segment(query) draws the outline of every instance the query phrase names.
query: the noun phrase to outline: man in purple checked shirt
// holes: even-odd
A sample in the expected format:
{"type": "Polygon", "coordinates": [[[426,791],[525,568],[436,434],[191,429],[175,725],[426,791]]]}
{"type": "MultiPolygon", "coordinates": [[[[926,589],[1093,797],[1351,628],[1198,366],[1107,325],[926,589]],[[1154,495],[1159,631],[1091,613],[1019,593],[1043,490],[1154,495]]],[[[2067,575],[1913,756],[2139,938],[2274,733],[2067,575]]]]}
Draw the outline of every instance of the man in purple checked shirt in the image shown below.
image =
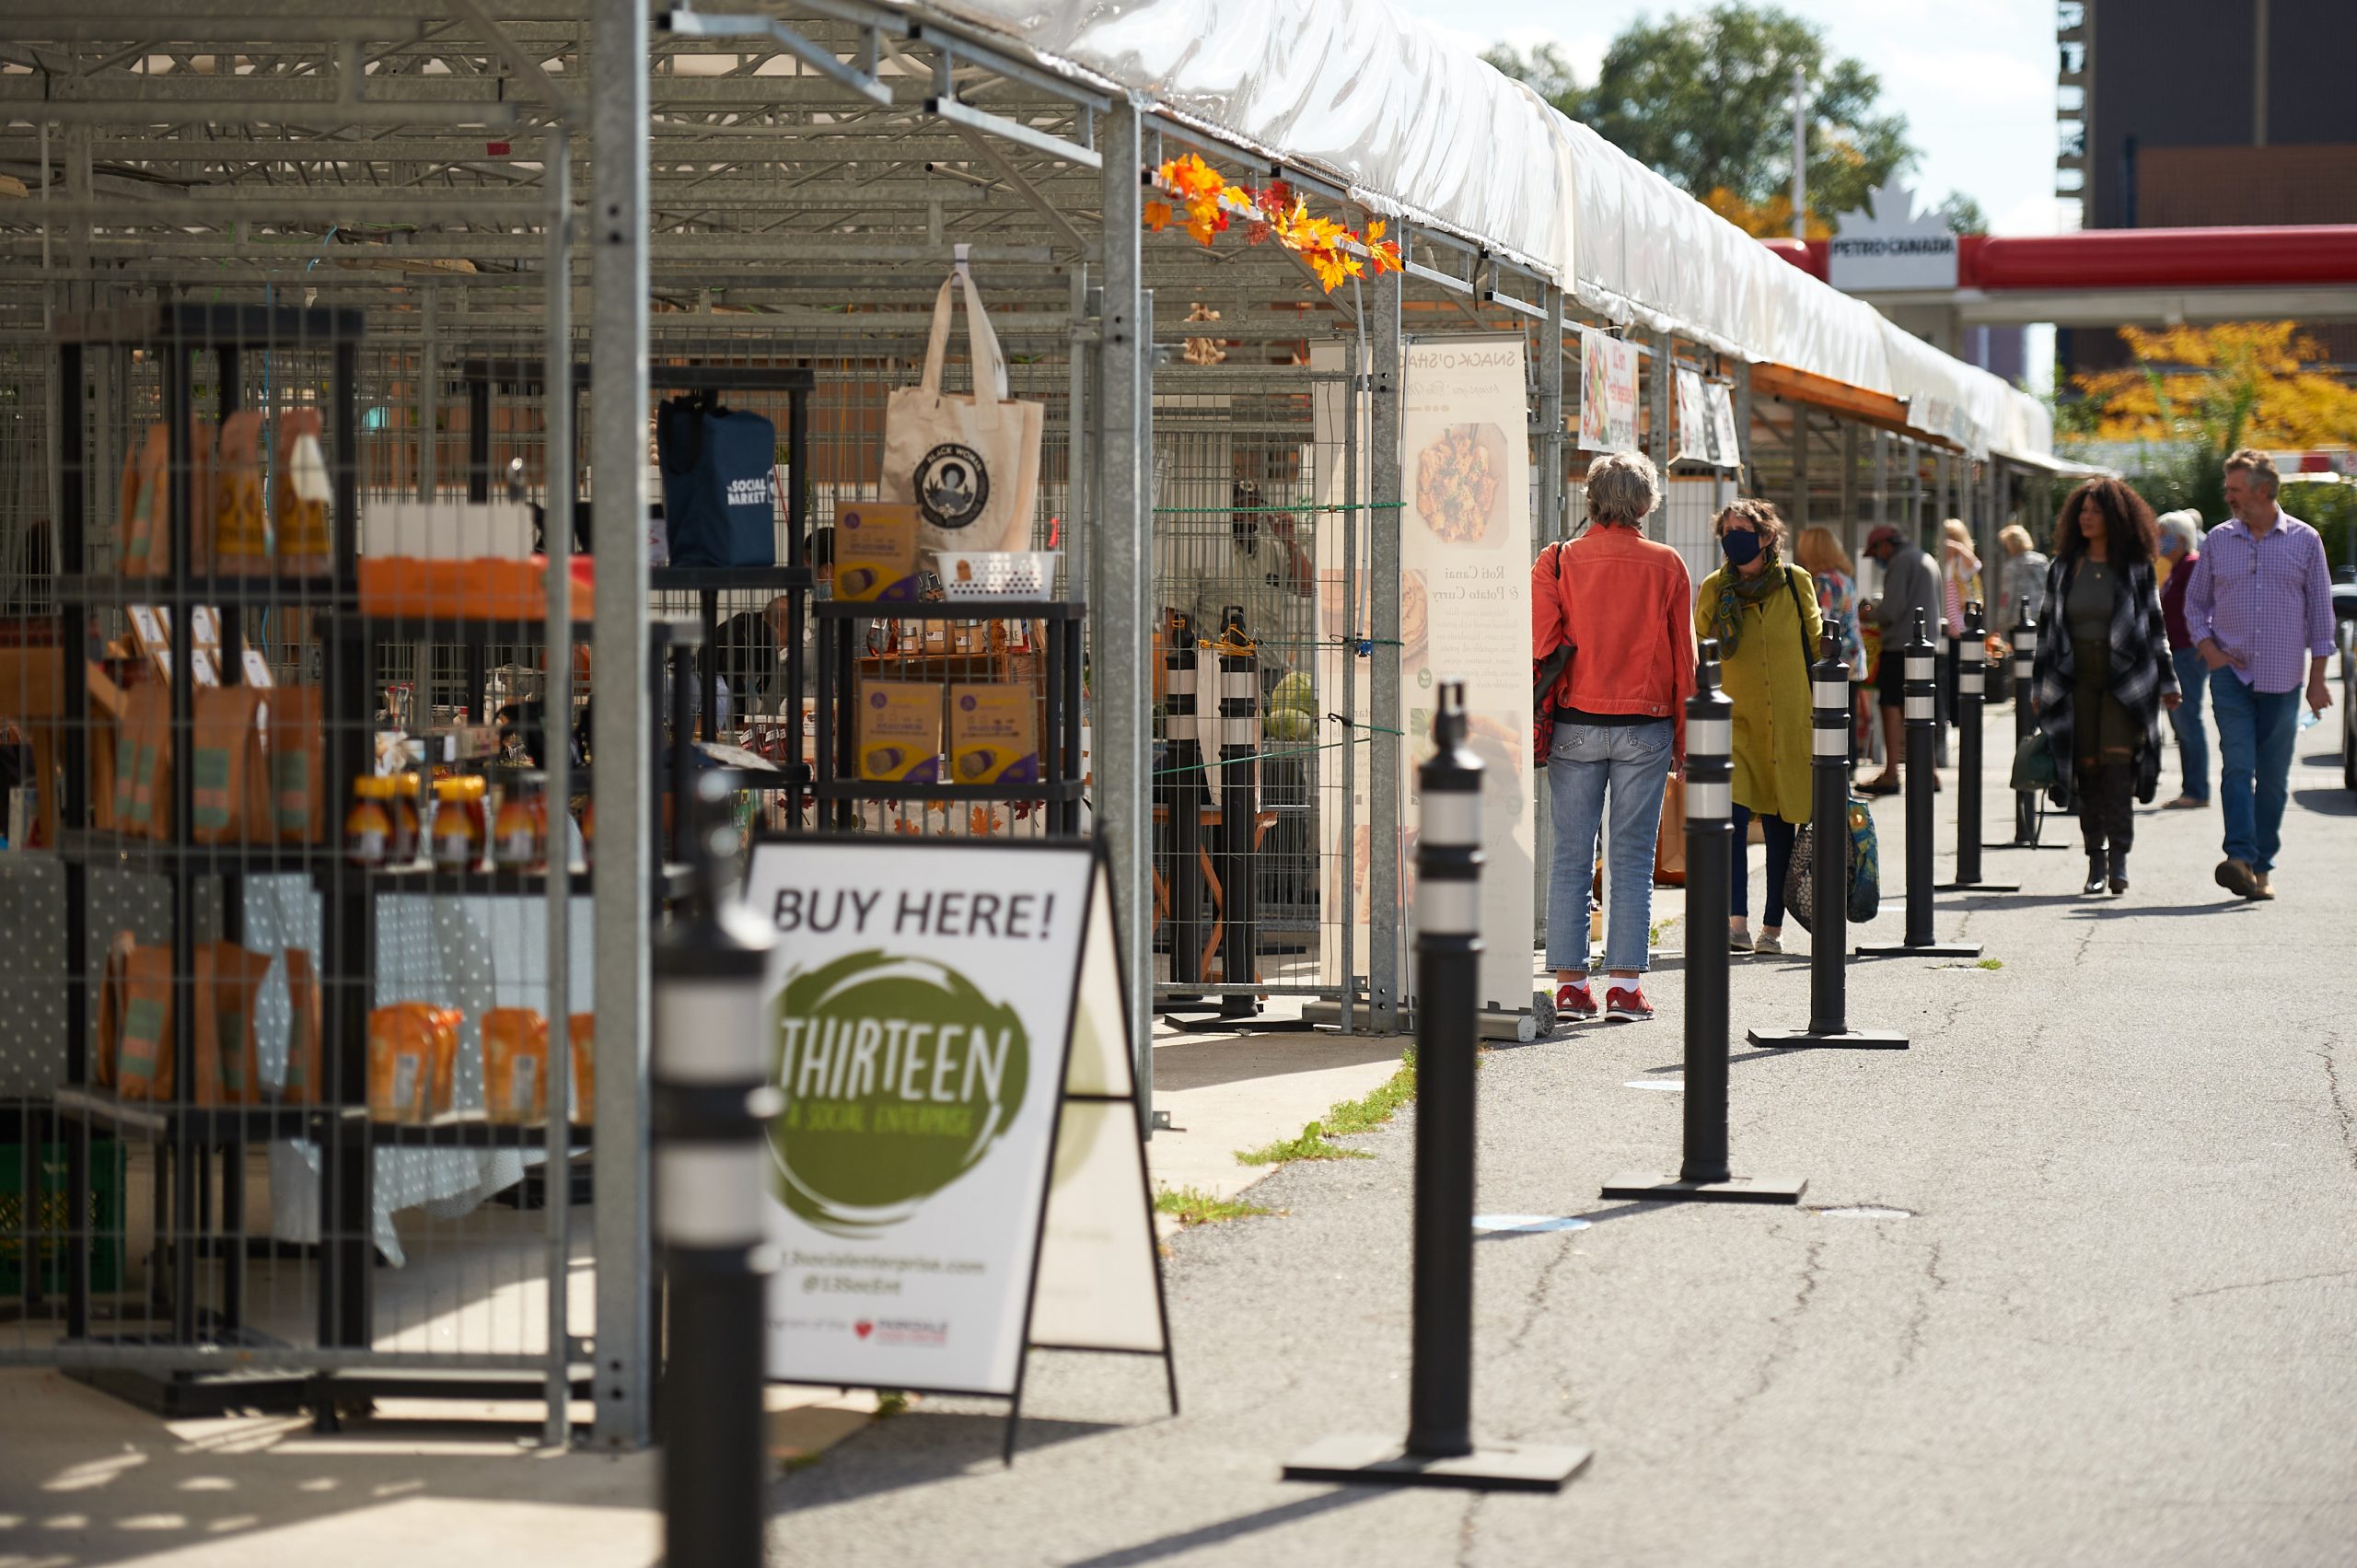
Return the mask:
{"type": "Polygon", "coordinates": [[[2224,490],[2232,518],[2209,531],[2184,599],[2187,629],[2210,672],[2212,708],[2219,734],[2225,858],[2214,873],[2219,885],[2247,899],[2273,899],[2269,875],[2279,849],[2305,666],[2305,702],[2319,713],[2332,702],[2325,673],[2334,642],[2328,569],[2320,536],[2314,528],[2283,513],[2277,504],[2278,471],[2268,455],[2245,447],[2225,459],[2224,490]]]}

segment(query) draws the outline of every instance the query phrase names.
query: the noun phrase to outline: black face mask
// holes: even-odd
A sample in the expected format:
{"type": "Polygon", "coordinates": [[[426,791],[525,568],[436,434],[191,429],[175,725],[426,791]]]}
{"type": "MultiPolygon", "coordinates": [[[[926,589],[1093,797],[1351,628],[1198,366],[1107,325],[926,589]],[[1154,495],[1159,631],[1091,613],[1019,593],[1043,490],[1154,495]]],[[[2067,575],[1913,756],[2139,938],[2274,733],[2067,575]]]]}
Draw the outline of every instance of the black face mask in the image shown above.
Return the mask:
{"type": "Polygon", "coordinates": [[[1761,548],[1759,537],[1756,531],[1731,529],[1720,538],[1723,552],[1729,562],[1738,567],[1748,564],[1759,555],[1761,548]]]}

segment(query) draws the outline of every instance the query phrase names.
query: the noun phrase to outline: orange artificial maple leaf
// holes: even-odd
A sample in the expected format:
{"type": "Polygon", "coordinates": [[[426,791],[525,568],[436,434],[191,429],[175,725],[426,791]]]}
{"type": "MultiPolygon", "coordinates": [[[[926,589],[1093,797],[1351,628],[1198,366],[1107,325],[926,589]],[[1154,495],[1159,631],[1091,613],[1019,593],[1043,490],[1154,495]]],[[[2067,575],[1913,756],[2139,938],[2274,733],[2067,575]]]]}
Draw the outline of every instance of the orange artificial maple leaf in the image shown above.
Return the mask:
{"type": "Polygon", "coordinates": [[[1158,233],[1164,230],[1173,218],[1173,207],[1169,202],[1158,200],[1148,200],[1144,206],[1143,215],[1144,226],[1149,231],[1158,233]]]}

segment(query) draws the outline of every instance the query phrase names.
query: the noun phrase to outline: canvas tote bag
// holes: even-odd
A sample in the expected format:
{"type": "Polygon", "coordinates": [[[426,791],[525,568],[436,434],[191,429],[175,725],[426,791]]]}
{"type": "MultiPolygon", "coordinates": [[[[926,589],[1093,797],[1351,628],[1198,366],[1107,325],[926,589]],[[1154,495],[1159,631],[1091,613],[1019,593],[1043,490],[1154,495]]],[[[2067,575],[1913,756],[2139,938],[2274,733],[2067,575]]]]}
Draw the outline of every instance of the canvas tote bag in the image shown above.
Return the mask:
{"type": "Polygon", "coordinates": [[[913,504],[918,510],[920,549],[990,552],[1025,547],[1039,481],[1044,406],[1010,399],[1004,358],[970,276],[962,267],[940,286],[920,385],[892,391],[886,411],[881,500],[913,504]],[[943,393],[942,379],[956,288],[962,286],[969,319],[969,352],[976,389],[972,395],[943,393]]]}

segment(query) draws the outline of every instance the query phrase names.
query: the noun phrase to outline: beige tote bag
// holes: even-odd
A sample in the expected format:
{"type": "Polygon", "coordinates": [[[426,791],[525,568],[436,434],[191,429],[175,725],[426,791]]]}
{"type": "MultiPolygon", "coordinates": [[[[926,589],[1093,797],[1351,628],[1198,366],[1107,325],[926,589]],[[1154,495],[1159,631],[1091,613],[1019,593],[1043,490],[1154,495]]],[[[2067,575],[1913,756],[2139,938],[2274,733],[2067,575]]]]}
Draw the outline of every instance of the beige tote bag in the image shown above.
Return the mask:
{"type": "Polygon", "coordinates": [[[886,412],[881,500],[913,504],[918,510],[921,550],[995,551],[1027,547],[1039,480],[1044,406],[1010,399],[1004,354],[970,275],[961,267],[938,292],[921,383],[891,392],[886,412]],[[969,318],[969,354],[977,390],[973,395],[944,394],[941,384],[953,308],[952,290],[962,285],[969,318]]]}

